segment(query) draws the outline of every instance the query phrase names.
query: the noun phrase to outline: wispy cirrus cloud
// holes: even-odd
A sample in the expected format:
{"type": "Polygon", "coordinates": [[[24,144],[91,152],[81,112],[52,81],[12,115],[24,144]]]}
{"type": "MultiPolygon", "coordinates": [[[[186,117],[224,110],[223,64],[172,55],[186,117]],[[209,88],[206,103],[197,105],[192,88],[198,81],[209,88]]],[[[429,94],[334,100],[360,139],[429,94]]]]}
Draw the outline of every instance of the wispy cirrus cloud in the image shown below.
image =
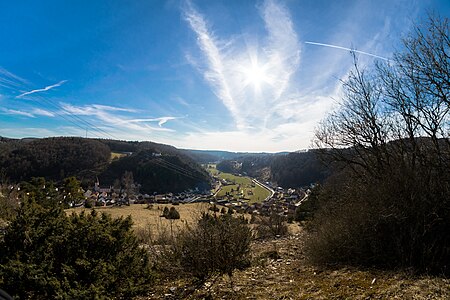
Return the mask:
{"type": "MultiPolygon", "coordinates": [[[[181,139],[177,142],[188,144],[193,135],[198,135],[204,149],[209,145],[221,145],[222,149],[230,149],[230,145],[234,145],[234,150],[244,150],[254,146],[254,150],[282,148],[292,150],[308,147],[318,122],[333,108],[335,103],[342,95],[340,80],[345,78],[352,66],[350,50],[362,55],[360,63],[372,63],[374,58],[386,60],[390,52],[386,52],[383,42],[391,31],[392,25],[388,18],[384,17],[384,25],[370,33],[364,32],[364,28],[354,25],[364,22],[364,16],[354,16],[359,6],[353,10],[326,34],[331,43],[304,42],[297,32],[301,27],[296,27],[287,6],[276,0],[265,0],[257,9],[265,28],[265,33],[257,35],[243,31],[231,37],[217,36],[212,30],[206,18],[190,1],[184,11],[186,21],[197,37],[196,41],[201,54],[196,56],[191,52],[186,55],[187,61],[202,74],[205,80],[233,117],[237,128],[223,134],[215,130],[194,132],[185,139],[181,139]],[[338,41],[344,45],[359,45],[364,51],[338,46],[338,41]],[[330,51],[321,48],[332,48],[345,51],[330,51]]],[[[309,35],[305,30],[304,35],[309,35]]]]}
{"type": "Polygon", "coordinates": [[[153,122],[157,122],[159,127],[163,127],[161,126],[171,120],[179,119],[179,117],[172,117],[168,116],[166,117],[152,118],[134,119],[130,119],[124,120],[120,123],[118,124],[129,123],[138,123],[153,122]]]}
{"type": "Polygon", "coordinates": [[[137,109],[118,107],[105,105],[93,104],[79,106],[66,103],[62,103],[60,104],[63,109],[63,111],[74,114],[79,115],[98,115],[103,113],[112,112],[132,112],[130,113],[137,112],[137,109]]]}
{"type": "Polygon", "coordinates": [[[44,109],[39,108],[35,108],[32,110],[32,114],[35,115],[50,117],[54,117],[55,115],[56,114],[52,112],[44,109]]]}
{"type": "Polygon", "coordinates": [[[25,92],[15,97],[17,98],[21,98],[25,96],[33,94],[47,91],[60,86],[67,82],[67,80],[63,80],[55,84],[48,86],[45,87],[40,89],[37,89],[25,92]]]}
{"type": "Polygon", "coordinates": [[[190,55],[187,56],[194,66],[201,72],[213,91],[233,116],[236,126],[240,130],[262,130],[269,124],[274,122],[273,118],[276,113],[274,110],[275,104],[283,100],[285,94],[289,88],[289,84],[292,74],[296,72],[300,62],[300,45],[288,10],[282,5],[271,0],[267,0],[259,9],[267,34],[264,38],[261,46],[248,44],[244,50],[235,38],[223,39],[218,39],[210,29],[204,16],[195,8],[191,2],[187,2],[187,7],[184,12],[186,21],[197,36],[197,43],[202,53],[206,59],[206,63],[201,64],[190,55]]]}
{"type": "Polygon", "coordinates": [[[161,127],[161,126],[170,120],[178,119],[175,117],[144,118],[133,118],[129,114],[138,112],[137,110],[130,108],[126,108],[102,105],[94,104],[78,106],[65,103],[61,103],[62,113],[65,114],[69,114],[81,116],[93,116],[98,120],[90,122],[97,124],[99,120],[101,122],[100,126],[105,126],[110,128],[108,129],[117,132],[126,130],[130,130],[142,133],[147,133],[150,131],[173,132],[173,129],[161,127]],[[149,122],[158,122],[158,127],[147,124],[149,122]],[[123,115],[123,113],[127,113],[128,115],[123,115]]]}
{"type": "Polygon", "coordinates": [[[25,85],[28,84],[28,81],[24,79],[1,67],[0,68],[0,87],[1,87],[13,90],[20,88],[21,88],[25,85]]]}
{"type": "Polygon", "coordinates": [[[187,3],[187,8],[185,11],[185,18],[186,20],[197,35],[199,46],[208,60],[208,68],[203,74],[206,80],[212,85],[217,96],[223,101],[224,105],[228,108],[235,118],[239,127],[243,121],[240,117],[237,105],[231,91],[229,82],[227,78],[226,70],[227,66],[224,62],[223,54],[219,48],[219,42],[209,31],[205,20],[201,14],[195,9],[189,0],[187,3]]]}
{"type": "Polygon", "coordinates": [[[21,110],[5,108],[2,108],[0,111],[4,114],[21,116],[25,117],[34,118],[37,116],[53,117],[56,115],[52,112],[47,110],[36,108],[26,111],[28,110],[21,110]]]}
{"type": "Polygon", "coordinates": [[[3,108],[0,110],[3,114],[12,115],[16,115],[20,116],[34,118],[35,116],[31,113],[26,111],[11,109],[3,108]]]}

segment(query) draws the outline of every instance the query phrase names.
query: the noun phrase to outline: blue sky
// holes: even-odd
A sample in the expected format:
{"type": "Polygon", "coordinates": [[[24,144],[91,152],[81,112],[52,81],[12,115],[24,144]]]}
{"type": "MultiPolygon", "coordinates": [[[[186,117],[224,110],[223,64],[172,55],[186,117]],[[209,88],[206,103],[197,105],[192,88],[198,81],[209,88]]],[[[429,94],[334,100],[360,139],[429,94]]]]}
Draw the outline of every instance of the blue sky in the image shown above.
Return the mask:
{"type": "Polygon", "coordinates": [[[169,144],[182,148],[269,152],[292,151],[308,148],[316,125],[336,104],[341,94],[340,82],[351,68],[352,60],[349,51],[316,44],[324,44],[356,49],[379,57],[359,54],[360,64],[367,65],[378,59],[391,57],[394,50],[401,50],[400,39],[408,33],[414,23],[420,23],[430,11],[445,17],[450,16],[450,1],[397,1],[393,0],[349,1],[292,0],[244,1],[0,1],[0,135],[11,137],[85,136],[131,140],[147,140],[169,144]]]}

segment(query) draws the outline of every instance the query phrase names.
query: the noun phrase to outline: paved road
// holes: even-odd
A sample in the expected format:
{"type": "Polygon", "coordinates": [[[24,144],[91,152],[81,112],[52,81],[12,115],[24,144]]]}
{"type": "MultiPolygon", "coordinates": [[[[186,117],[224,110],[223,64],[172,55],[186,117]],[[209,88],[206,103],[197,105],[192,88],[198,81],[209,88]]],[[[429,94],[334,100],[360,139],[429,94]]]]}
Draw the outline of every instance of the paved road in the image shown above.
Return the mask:
{"type": "Polygon", "coordinates": [[[274,195],[275,191],[271,188],[260,182],[256,179],[252,179],[253,182],[258,185],[270,191],[271,194],[262,201],[267,201],[269,199],[274,195]]]}

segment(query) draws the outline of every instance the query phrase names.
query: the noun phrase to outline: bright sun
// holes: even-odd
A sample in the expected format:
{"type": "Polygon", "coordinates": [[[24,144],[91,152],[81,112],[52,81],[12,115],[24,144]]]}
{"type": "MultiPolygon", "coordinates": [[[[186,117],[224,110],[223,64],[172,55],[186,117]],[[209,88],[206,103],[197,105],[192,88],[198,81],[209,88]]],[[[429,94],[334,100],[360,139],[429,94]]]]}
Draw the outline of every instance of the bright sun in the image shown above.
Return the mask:
{"type": "Polygon", "coordinates": [[[242,68],[242,72],[244,76],[244,86],[253,85],[255,91],[259,91],[261,87],[262,84],[267,83],[270,81],[266,71],[266,67],[264,66],[259,65],[257,61],[253,60],[250,66],[244,67],[242,68]]]}

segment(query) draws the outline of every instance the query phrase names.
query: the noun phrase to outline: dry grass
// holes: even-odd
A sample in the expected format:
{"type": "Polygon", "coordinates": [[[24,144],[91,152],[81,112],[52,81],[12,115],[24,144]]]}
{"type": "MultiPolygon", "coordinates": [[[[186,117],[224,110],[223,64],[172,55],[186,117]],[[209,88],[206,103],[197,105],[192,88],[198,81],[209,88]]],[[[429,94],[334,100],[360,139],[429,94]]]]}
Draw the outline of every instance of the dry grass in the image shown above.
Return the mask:
{"type": "Polygon", "coordinates": [[[128,155],[124,153],[112,152],[111,153],[111,160],[123,158],[121,157],[124,157],[128,155]]]}
{"type": "MultiPolygon", "coordinates": [[[[255,242],[252,246],[253,263],[251,267],[242,271],[237,271],[233,277],[233,283],[231,287],[229,278],[225,276],[216,281],[209,289],[210,282],[204,287],[196,290],[187,299],[202,299],[210,293],[213,299],[347,299],[450,299],[450,279],[438,277],[412,275],[401,271],[386,271],[374,269],[361,269],[349,267],[320,268],[309,263],[303,253],[303,241],[306,235],[301,228],[297,228],[295,234],[285,238],[255,242]],[[277,257],[273,258],[268,253],[277,252],[277,257]]],[[[172,290],[181,291],[185,289],[188,281],[184,280],[175,281],[171,280],[164,283],[149,292],[149,296],[137,298],[141,300],[148,299],[161,299],[172,290]]]]}
{"type": "MultiPolygon", "coordinates": [[[[171,225],[174,231],[184,228],[187,224],[191,225],[194,224],[201,214],[203,212],[208,211],[208,207],[212,206],[208,203],[193,203],[189,204],[182,204],[174,206],[170,204],[153,204],[153,208],[147,209],[147,204],[136,204],[128,206],[116,207],[118,206],[106,207],[94,207],[95,210],[100,213],[109,213],[113,218],[131,216],[134,223],[133,228],[136,230],[151,230],[151,234],[156,235],[165,230],[170,230],[171,225]],[[171,207],[175,207],[180,214],[180,220],[169,220],[161,217],[164,207],[171,207]]],[[[71,209],[67,209],[65,213],[79,213],[83,211],[89,212],[93,209],[81,208],[75,208],[71,209]]]]}

